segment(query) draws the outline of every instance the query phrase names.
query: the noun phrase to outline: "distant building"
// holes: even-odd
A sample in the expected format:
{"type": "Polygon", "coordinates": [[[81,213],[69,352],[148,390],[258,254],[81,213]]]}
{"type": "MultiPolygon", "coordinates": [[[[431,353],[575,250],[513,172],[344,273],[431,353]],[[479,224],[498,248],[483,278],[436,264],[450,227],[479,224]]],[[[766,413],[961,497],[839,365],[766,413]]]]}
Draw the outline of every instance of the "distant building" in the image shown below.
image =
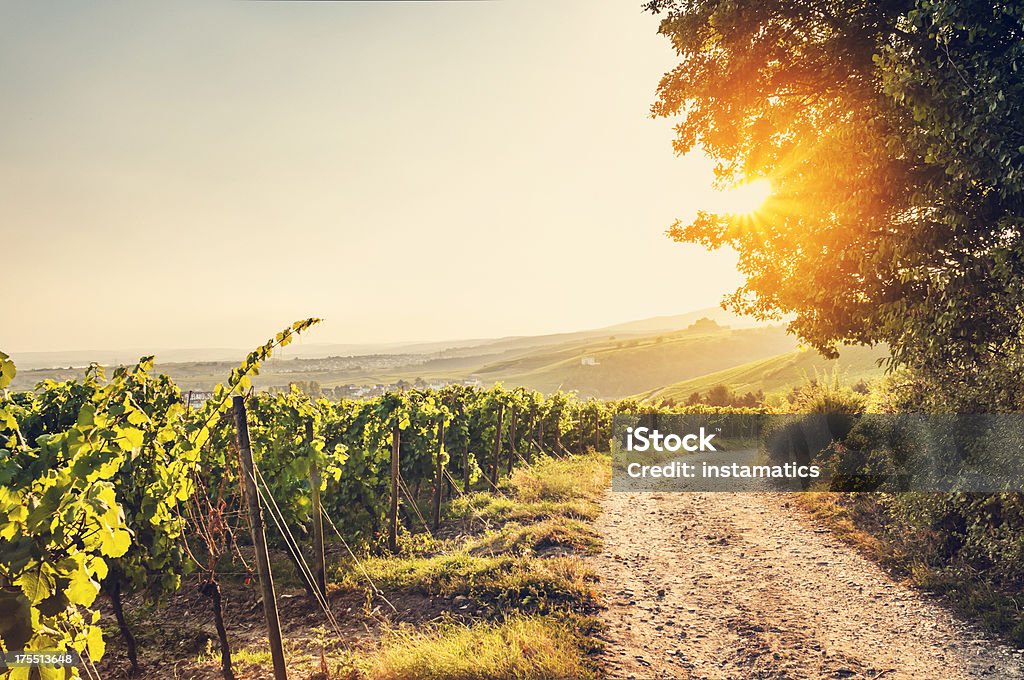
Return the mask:
{"type": "Polygon", "coordinates": [[[190,409],[194,407],[201,407],[208,401],[213,398],[213,391],[207,391],[189,390],[183,397],[186,407],[190,409]]]}
{"type": "Polygon", "coordinates": [[[599,365],[598,360],[594,357],[590,356],[586,356],[581,358],[580,363],[583,366],[594,366],[599,365]]]}

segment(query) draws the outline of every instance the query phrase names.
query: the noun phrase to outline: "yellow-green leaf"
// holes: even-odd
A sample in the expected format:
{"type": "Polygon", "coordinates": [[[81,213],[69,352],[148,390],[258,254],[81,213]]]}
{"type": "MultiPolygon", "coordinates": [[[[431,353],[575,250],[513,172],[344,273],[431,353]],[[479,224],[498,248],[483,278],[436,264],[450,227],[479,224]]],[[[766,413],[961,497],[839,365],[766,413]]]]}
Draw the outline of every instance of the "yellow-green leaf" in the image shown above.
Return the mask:
{"type": "Polygon", "coordinates": [[[96,661],[101,658],[105,650],[105,645],[102,634],[101,628],[97,626],[89,626],[86,637],[86,648],[89,656],[92,661],[96,661]]]}

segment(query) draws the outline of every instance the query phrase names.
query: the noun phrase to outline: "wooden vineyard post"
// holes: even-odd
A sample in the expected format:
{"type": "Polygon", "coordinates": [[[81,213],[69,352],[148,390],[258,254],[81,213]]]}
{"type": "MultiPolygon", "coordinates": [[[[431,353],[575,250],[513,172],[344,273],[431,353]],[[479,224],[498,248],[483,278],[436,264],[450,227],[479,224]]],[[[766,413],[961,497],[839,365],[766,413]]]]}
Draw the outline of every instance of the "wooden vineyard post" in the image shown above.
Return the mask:
{"type": "Polygon", "coordinates": [[[561,457],[566,453],[566,450],[562,444],[561,437],[562,435],[559,423],[556,423],[554,437],[555,441],[555,445],[556,457],[561,457]]]}
{"type": "Polygon", "coordinates": [[[393,429],[393,435],[391,459],[391,475],[390,504],[388,520],[388,547],[391,552],[395,552],[397,548],[398,509],[399,503],[399,486],[400,462],[399,458],[400,446],[400,432],[397,412],[393,429]]]}
{"type": "Polygon", "coordinates": [[[435,479],[432,521],[432,526],[435,531],[440,527],[440,513],[444,480],[444,466],[442,458],[444,451],[444,445],[445,423],[443,418],[439,422],[438,437],[438,447],[435,474],[435,479]]]}
{"type": "Polygon", "coordinates": [[[498,475],[500,466],[501,441],[504,415],[504,404],[500,404],[498,416],[491,467],[491,486],[497,488],[498,475]]]}
{"type": "Polygon", "coordinates": [[[528,464],[532,459],[532,444],[535,431],[534,420],[534,416],[531,411],[530,417],[523,431],[523,441],[526,448],[521,453],[524,462],[528,464]]]}
{"type": "Polygon", "coordinates": [[[516,450],[516,438],[517,416],[516,410],[513,407],[511,415],[509,431],[510,445],[510,449],[507,460],[507,474],[511,474],[515,462],[516,450]]]}
{"type": "MultiPolygon", "coordinates": [[[[326,600],[327,595],[323,530],[320,489],[321,483],[320,473],[317,461],[314,456],[310,461],[309,477],[310,476],[314,547],[315,587],[319,589],[322,597],[326,600]]],[[[305,436],[307,444],[313,441],[313,420],[307,420],[305,424],[305,436]]]]}
{"type": "Polygon", "coordinates": [[[468,461],[469,445],[467,440],[463,444],[462,460],[463,476],[464,476],[463,483],[463,492],[467,495],[470,491],[470,472],[468,466],[468,461]]]}
{"type": "Polygon", "coordinates": [[[579,443],[578,446],[578,452],[581,456],[585,451],[584,424],[584,415],[581,413],[576,421],[576,430],[578,434],[579,443]]]}
{"type": "Polygon", "coordinates": [[[263,605],[267,624],[269,641],[273,663],[275,680],[288,680],[284,655],[275,593],[265,535],[261,508],[254,474],[254,470],[244,397],[237,395],[232,398],[237,441],[243,472],[243,480],[251,526],[251,532],[256,554],[256,565],[262,592],[263,605]]]}

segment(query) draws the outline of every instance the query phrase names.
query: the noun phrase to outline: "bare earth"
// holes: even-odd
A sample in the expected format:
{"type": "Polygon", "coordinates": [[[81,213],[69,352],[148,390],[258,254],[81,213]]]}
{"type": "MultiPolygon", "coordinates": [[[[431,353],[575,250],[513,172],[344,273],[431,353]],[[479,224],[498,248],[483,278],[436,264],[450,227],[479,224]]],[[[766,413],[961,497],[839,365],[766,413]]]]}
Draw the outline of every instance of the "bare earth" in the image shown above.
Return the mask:
{"type": "Polygon", "coordinates": [[[610,678],[1024,678],[1022,653],[990,640],[957,619],[929,597],[893,581],[882,570],[793,507],[784,493],[608,493],[598,526],[605,542],[604,552],[592,559],[601,579],[607,608],[602,614],[607,631],[603,663],[610,678]]]}

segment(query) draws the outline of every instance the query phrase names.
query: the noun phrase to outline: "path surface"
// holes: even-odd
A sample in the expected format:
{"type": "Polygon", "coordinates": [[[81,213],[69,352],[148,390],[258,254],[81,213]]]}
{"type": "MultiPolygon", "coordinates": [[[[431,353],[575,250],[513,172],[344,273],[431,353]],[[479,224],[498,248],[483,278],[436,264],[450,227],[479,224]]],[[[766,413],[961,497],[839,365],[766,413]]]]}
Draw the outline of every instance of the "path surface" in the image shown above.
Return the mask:
{"type": "Polygon", "coordinates": [[[607,608],[601,615],[608,628],[603,662],[611,678],[888,678],[1024,678],[1022,653],[988,640],[941,608],[935,601],[893,581],[882,570],[789,505],[790,497],[783,493],[608,493],[598,525],[605,542],[604,552],[593,559],[602,581],[607,608]]]}

